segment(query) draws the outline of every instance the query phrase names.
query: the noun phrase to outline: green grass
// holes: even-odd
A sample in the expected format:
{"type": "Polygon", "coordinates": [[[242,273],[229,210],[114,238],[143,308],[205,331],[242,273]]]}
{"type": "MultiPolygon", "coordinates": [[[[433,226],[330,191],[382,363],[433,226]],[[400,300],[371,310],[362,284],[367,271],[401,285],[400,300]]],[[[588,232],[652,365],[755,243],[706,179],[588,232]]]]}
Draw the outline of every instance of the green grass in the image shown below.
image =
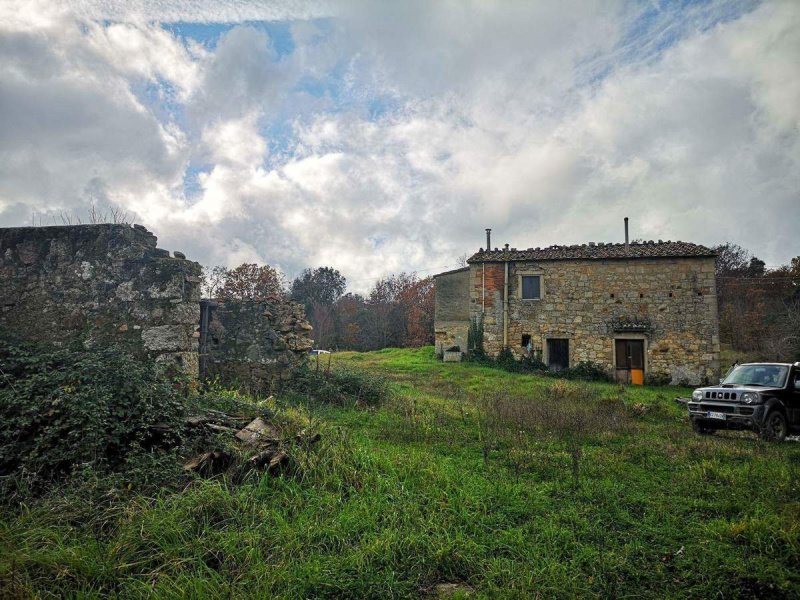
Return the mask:
{"type": "Polygon", "coordinates": [[[8,511],[0,519],[0,596],[247,597],[420,597],[444,582],[463,583],[484,597],[723,597],[798,597],[800,591],[800,447],[797,443],[765,444],[748,434],[724,433],[711,437],[696,437],[673,397],[690,393],[688,389],[627,387],[610,384],[567,384],[466,363],[436,362],[431,348],[336,354],[334,363],[368,370],[392,381],[393,399],[376,409],[300,406],[294,415],[321,422],[322,442],[298,455],[295,472],[281,477],[253,477],[235,485],[223,479],[198,481],[187,488],[149,496],[91,481],[66,487],[38,502],[8,511]],[[621,402],[626,408],[624,427],[591,431],[581,437],[580,480],[573,482],[569,439],[543,428],[521,432],[488,420],[487,407],[499,396],[529,403],[546,396],[560,385],[567,395],[587,394],[587,402],[621,402]]]}

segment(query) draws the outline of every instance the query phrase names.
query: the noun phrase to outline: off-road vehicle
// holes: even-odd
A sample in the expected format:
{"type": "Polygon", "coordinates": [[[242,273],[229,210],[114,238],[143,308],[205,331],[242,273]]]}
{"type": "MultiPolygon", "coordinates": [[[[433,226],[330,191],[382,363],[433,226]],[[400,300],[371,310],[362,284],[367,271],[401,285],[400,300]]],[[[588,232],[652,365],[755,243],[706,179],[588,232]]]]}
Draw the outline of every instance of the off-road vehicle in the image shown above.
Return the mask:
{"type": "Polygon", "coordinates": [[[781,441],[788,435],[800,433],[800,362],[792,364],[786,363],[751,363],[736,365],[718,386],[696,388],[688,404],[688,409],[693,428],[699,434],[709,434],[720,429],[752,430],[766,439],[781,441]]]}

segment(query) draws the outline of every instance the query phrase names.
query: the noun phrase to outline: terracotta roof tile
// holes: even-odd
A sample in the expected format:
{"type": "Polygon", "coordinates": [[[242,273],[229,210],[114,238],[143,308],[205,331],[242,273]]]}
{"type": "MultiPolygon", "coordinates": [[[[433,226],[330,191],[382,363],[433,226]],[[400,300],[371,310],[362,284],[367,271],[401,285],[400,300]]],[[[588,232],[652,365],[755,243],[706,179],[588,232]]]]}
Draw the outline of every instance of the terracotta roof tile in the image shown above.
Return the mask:
{"type": "Polygon", "coordinates": [[[577,245],[556,245],[543,248],[515,249],[498,249],[487,251],[482,249],[468,259],[468,263],[486,262],[566,260],[575,259],[601,260],[610,259],[659,258],[698,257],[715,257],[716,252],[704,246],[687,242],[661,242],[648,241],[644,242],[630,243],[627,251],[624,243],[597,243],[577,245]]]}

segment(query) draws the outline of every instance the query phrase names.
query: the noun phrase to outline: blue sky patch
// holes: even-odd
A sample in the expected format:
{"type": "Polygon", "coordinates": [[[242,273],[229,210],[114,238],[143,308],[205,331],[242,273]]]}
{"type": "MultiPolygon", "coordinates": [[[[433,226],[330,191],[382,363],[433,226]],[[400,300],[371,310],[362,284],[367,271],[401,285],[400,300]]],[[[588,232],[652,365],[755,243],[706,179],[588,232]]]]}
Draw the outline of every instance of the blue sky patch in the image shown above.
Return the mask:
{"type": "Polygon", "coordinates": [[[197,197],[202,194],[202,188],[199,179],[201,173],[209,173],[214,165],[206,163],[207,164],[189,164],[184,173],[183,184],[183,189],[184,195],[187,199],[191,199],[197,197]]]}
{"type": "Polygon", "coordinates": [[[291,32],[291,23],[283,21],[279,22],[269,21],[248,21],[241,23],[216,23],[212,24],[185,22],[162,23],[161,27],[177,36],[185,41],[190,39],[199,43],[209,50],[215,49],[220,37],[235,27],[243,26],[253,28],[266,33],[269,37],[272,49],[279,59],[289,55],[295,50],[295,44],[291,32]]]}

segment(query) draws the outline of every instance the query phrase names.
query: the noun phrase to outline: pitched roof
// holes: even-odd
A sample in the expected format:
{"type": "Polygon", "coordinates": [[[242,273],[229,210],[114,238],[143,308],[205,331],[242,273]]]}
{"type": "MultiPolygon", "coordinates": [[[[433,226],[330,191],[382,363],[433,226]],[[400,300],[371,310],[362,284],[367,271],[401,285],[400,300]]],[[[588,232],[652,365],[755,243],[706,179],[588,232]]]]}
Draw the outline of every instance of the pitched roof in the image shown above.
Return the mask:
{"type": "Polygon", "coordinates": [[[461,272],[469,271],[469,267],[463,267],[461,268],[460,268],[443,272],[433,275],[434,278],[453,274],[461,272]]]}
{"type": "Polygon", "coordinates": [[[513,248],[509,249],[481,250],[468,259],[467,263],[518,261],[537,261],[583,259],[593,260],[649,258],[706,257],[716,257],[716,252],[702,245],[679,241],[675,242],[671,241],[663,242],[646,241],[630,243],[627,251],[624,243],[595,243],[569,246],[557,245],[541,248],[531,248],[520,250],[513,248]]]}

